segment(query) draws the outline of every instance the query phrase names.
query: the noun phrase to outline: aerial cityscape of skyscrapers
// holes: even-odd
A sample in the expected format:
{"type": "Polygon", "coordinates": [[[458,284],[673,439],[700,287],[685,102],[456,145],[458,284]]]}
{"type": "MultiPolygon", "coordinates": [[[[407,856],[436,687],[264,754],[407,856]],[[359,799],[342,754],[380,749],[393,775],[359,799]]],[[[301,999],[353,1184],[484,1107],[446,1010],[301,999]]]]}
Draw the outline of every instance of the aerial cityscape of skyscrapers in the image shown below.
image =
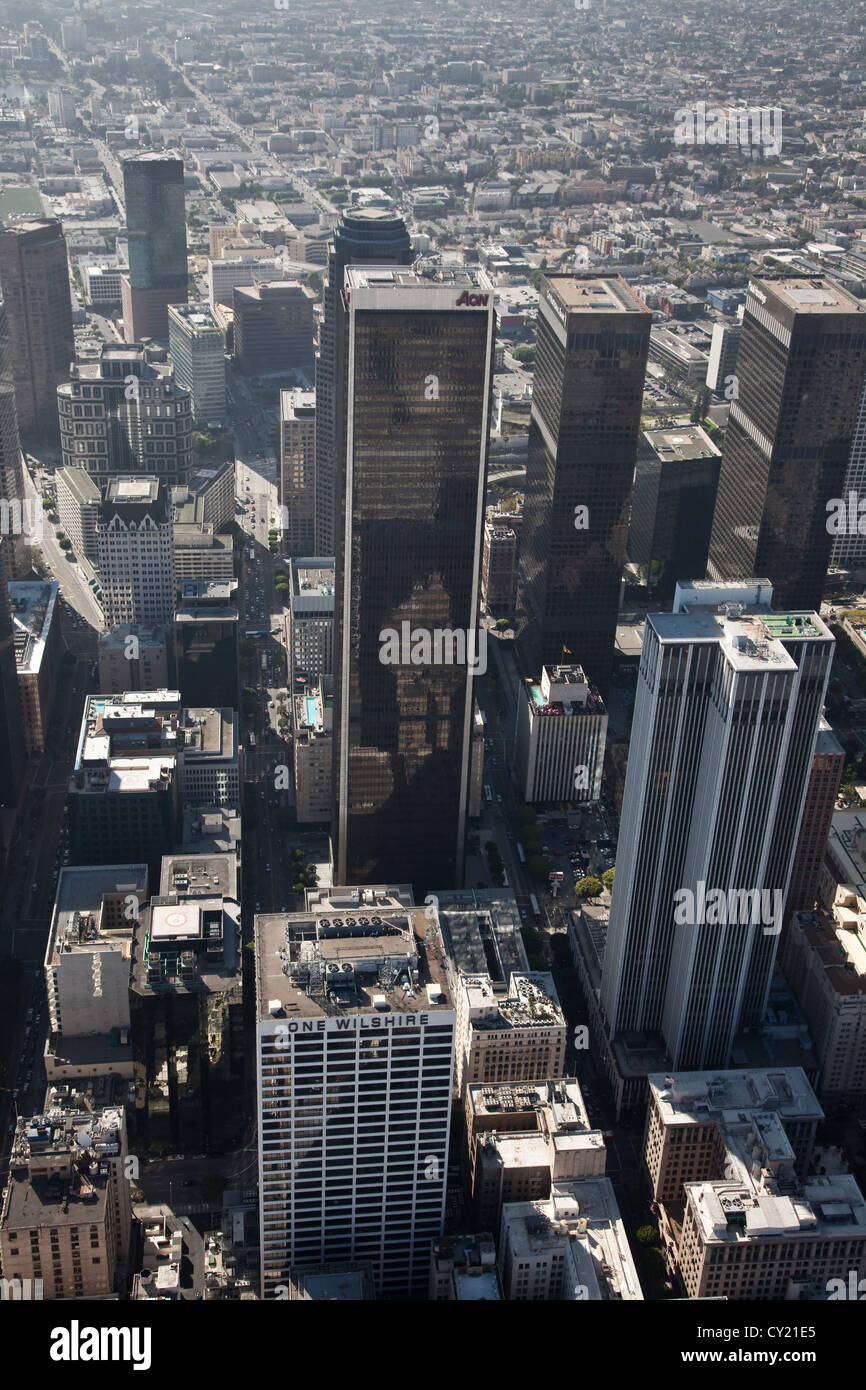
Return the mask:
{"type": "Polygon", "coordinates": [[[600,1306],[665,1302],[684,1331],[673,1360],[716,1357],[685,1349],[723,1337],[723,1360],[804,1360],[817,1304],[866,1299],[866,548],[866,52],[857,17],[711,5],[684,15],[667,1],[488,11],[466,0],[434,10],[310,3],[190,10],[42,1],[0,19],[0,1300],[50,1304],[51,1359],[126,1361],[151,1370],[151,1309],[125,1322],[120,1302],[588,1301],[600,1306]],[[55,1303],[107,1303],[72,1319],[55,1303]]]}

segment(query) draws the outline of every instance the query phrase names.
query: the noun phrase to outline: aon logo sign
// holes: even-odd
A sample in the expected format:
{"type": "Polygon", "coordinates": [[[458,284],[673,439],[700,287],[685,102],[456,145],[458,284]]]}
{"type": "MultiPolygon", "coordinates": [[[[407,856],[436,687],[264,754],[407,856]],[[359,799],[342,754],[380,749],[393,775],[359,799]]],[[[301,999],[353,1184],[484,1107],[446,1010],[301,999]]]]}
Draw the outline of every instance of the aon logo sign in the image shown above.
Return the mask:
{"type": "Polygon", "coordinates": [[[471,294],[467,291],[464,291],[457,300],[457,306],[482,307],[488,306],[489,294],[471,294]]]}

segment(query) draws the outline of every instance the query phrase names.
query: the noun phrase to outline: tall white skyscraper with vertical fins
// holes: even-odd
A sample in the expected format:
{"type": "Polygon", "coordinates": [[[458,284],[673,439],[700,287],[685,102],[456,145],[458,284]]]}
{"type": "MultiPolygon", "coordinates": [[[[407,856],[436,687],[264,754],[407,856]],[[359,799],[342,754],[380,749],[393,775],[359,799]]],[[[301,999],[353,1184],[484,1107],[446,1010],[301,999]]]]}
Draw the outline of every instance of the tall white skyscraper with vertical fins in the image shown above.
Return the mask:
{"type": "Polygon", "coordinates": [[[834,646],[832,635],[815,612],[777,613],[770,608],[772,589],[765,579],[719,584],[704,582],[678,586],[673,613],[649,615],[646,622],[601,989],[604,1024],[614,1056],[637,1035],[660,1034],[672,1067],[694,1069],[727,1065],[736,1033],[762,1021],[834,646]]]}

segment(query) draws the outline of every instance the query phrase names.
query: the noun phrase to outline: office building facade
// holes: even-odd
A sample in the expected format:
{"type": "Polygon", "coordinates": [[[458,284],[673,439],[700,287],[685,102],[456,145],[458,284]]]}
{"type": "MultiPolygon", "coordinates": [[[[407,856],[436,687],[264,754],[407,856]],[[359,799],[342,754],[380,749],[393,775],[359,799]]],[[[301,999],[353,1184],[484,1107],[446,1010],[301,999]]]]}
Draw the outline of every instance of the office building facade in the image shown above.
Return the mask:
{"type": "Polygon", "coordinates": [[[237,604],[232,601],[235,584],[215,584],[187,581],[180,585],[174,627],[174,649],[177,668],[177,682],[185,707],[212,705],[240,709],[239,657],[239,618],[237,604]]]}
{"type": "Polygon", "coordinates": [[[311,376],[314,362],[314,329],[313,308],[316,296],[311,288],[298,282],[281,280],[247,286],[236,286],[233,292],[234,358],[236,368],[244,375],[263,376],[295,370],[311,376]]]}
{"type": "Polygon", "coordinates": [[[167,309],[169,350],[178,386],[189,391],[193,420],[204,426],[224,423],[226,416],[225,346],[223,333],[210,307],[198,304],[170,304],[167,309]]]}
{"type": "Polygon", "coordinates": [[[735,383],[735,370],[742,328],[742,323],[715,323],[713,327],[706,384],[712,392],[718,396],[731,400],[736,398],[738,389],[735,383]]]}
{"type": "Polygon", "coordinates": [[[122,160],[130,274],[123,279],[122,290],[124,333],[127,343],[139,343],[146,338],[166,340],[168,336],[168,305],[185,304],[188,298],[188,279],[183,160],[179,157],[157,152],[122,160]]]}
{"type": "Polygon", "coordinates": [[[711,578],[729,580],[754,573],[768,576],[781,609],[820,610],[833,543],[829,510],[833,500],[842,498],[866,374],[866,307],[831,279],[789,279],[750,281],[737,360],[738,397],[732,401],[724,442],[708,569],[711,578]]]}
{"type": "Polygon", "coordinates": [[[102,499],[99,488],[89,473],[83,467],[65,467],[58,470],[55,479],[56,503],[60,528],[71,542],[73,554],[96,561],[98,554],[97,532],[99,513],[102,499]]]}
{"type": "Polygon", "coordinates": [[[543,668],[540,682],[524,681],[519,694],[514,759],[518,785],[525,802],[597,802],[600,798],[608,715],[598,693],[591,689],[581,668],[573,665],[543,668]]]}
{"type": "Polygon", "coordinates": [[[12,810],[18,806],[24,783],[26,760],[20,705],[14,633],[9,600],[8,581],[12,572],[10,536],[0,535],[0,808],[12,810]]]}
{"type": "Polygon", "coordinates": [[[341,515],[336,563],[335,667],[336,809],[335,879],[340,882],[381,881],[398,873],[418,886],[454,887],[462,877],[468,793],[474,673],[484,669],[486,652],[478,626],[480,565],[485,492],[494,323],[492,286],[481,276],[460,275],[447,284],[423,279],[410,270],[346,270],[347,385],[345,462],[338,479],[341,515]]]}
{"type": "Polygon", "coordinates": [[[104,496],[111,478],[119,474],[149,474],[170,486],[187,483],[192,463],[192,412],[189,392],[177,385],[171,366],[152,360],[148,350],[137,345],[105,344],[98,361],[77,363],[71,369],[70,378],[57,389],[56,406],[59,413],[63,468],[84,468],[104,496]]]}
{"type": "Polygon", "coordinates": [[[328,266],[323,295],[324,302],[315,375],[317,410],[316,454],[316,536],[314,554],[334,555],[336,540],[337,475],[338,459],[343,445],[344,321],[344,271],[351,264],[410,265],[414,257],[409,234],[401,217],[393,209],[364,208],[345,212],[336,228],[328,256],[328,266]]]}
{"type": "Polygon", "coordinates": [[[256,1018],[262,1298],[283,1298],[292,1270],[334,1261],[370,1260],[379,1296],[420,1295],[426,1290],[432,1241],[442,1235],[456,1020],[443,967],[439,926],[414,905],[408,886],[309,891],[305,912],[255,918],[256,1018]]]}
{"type": "Polygon", "coordinates": [[[736,1033],[762,1022],[834,645],[831,634],[816,613],[780,613],[770,608],[771,586],[758,580],[719,586],[704,582],[679,588],[672,614],[650,614],[646,622],[601,989],[601,1003],[612,1050],[637,1034],[661,1034],[672,1066],[691,1069],[727,1065],[736,1033]]]}
{"type": "Polygon", "coordinates": [[[334,672],[334,628],[335,582],[334,560],[330,558],[298,557],[291,561],[291,591],[289,617],[290,688],[295,691],[299,674],[313,681],[334,672]]]}
{"type": "Polygon", "coordinates": [[[612,663],[652,314],[620,278],[562,276],[545,279],[539,298],[538,332],[521,541],[518,650],[523,674],[537,679],[542,666],[578,660],[602,696],[606,697],[612,663]]]}
{"type": "Polygon", "coordinates": [[[53,218],[27,218],[0,231],[0,286],[6,307],[18,424],[21,433],[36,440],[57,440],[56,390],[67,377],[75,354],[67,247],[60,220],[53,218]]]}
{"type": "Polygon", "coordinates": [[[75,1113],[54,1111],[17,1121],[10,1154],[9,1177],[0,1214],[0,1256],[5,1280],[29,1281],[30,1296],[56,1300],[116,1298],[125,1294],[126,1265],[132,1239],[131,1187],[128,1176],[126,1118],[122,1107],[75,1113]]]}
{"type": "Polygon", "coordinates": [[[313,554],[315,542],[316,397],[315,392],[298,389],[280,392],[280,462],[279,489],[281,542],[283,553],[292,556],[313,554]]]}
{"type": "Polygon", "coordinates": [[[0,299],[0,532],[6,544],[5,564],[7,580],[28,572],[30,566],[26,553],[28,544],[38,543],[41,535],[42,518],[38,511],[39,501],[38,496],[26,497],[24,485],[24,467],[20,442],[15,392],[15,378],[8,316],[4,300],[0,299]]]}
{"type": "Polygon", "coordinates": [[[28,757],[41,757],[46,750],[50,722],[58,687],[63,650],[58,601],[59,585],[55,582],[18,582],[9,585],[8,596],[13,625],[22,732],[28,757]]]}
{"type": "Polygon", "coordinates": [[[701,426],[692,425],[643,431],[638,446],[628,538],[628,558],[637,571],[636,578],[652,597],[668,603],[672,598],[678,581],[701,579],[706,573],[721,458],[720,452],[701,426]]]}
{"type": "Polygon", "coordinates": [[[114,479],[109,485],[106,499],[101,508],[98,526],[98,552],[104,615],[109,628],[128,623],[170,627],[174,617],[175,595],[173,528],[170,502],[159,480],[153,478],[128,477],[114,479]]]}

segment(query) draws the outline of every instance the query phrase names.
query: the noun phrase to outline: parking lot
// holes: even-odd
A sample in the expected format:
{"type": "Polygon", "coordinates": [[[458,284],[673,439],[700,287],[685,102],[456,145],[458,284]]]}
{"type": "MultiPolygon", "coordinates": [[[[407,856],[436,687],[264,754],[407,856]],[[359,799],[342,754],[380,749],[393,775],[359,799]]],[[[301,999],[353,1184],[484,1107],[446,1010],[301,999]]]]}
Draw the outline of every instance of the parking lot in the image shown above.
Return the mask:
{"type": "Polygon", "coordinates": [[[578,879],[591,874],[600,876],[615,864],[616,843],[612,829],[613,820],[608,811],[586,808],[565,814],[538,817],[538,826],[542,841],[543,852],[550,859],[553,871],[562,871],[564,875],[562,890],[567,897],[578,879]]]}

